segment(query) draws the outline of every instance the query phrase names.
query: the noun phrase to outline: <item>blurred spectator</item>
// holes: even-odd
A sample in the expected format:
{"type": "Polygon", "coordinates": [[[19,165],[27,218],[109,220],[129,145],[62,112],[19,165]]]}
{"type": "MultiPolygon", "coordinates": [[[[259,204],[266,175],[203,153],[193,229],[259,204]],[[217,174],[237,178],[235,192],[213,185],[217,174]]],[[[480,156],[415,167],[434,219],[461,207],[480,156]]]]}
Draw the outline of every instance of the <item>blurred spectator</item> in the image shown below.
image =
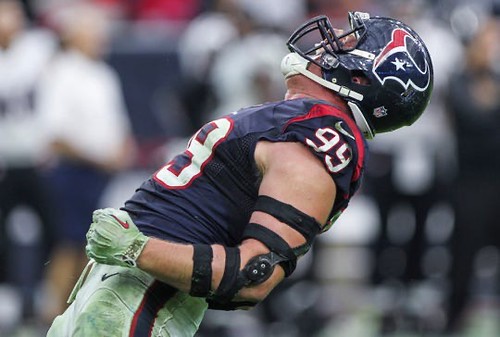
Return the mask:
{"type": "Polygon", "coordinates": [[[392,1],[388,3],[389,16],[398,18],[419,32],[427,47],[432,58],[435,76],[433,95],[430,104],[420,119],[410,128],[404,128],[401,132],[378,135],[371,143],[370,170],[367,176],[366,192],[378,203],[381,217],[381,232],[375,244],[375,259],[374,280],[376,284],[392,288],[395,296],[401,296],[400,307],[392,307],[390,315],[407,316],[399,321],[393,317],[389,329],[401,328],[404,324],[419,325],[421,329],[442,330],[446,326],[445,307],[445,285],[449,276],[450,264],[449,242],[453,225],[453,215],[449,192],[455,170],[453,130],[445,108],[444,97],[451,74],[462,61],[462,46],[460,41],[453,33],[448,24],[432,12],[424,0],[392,1]],[[434,292],[439,295],[429,297],[430,302],[424,304],[423,289],[434,292]],[[416,303],[428,309],[417,311],[411,305],[416,303]],[[443,52],[443,43],[446,43],[446,52],[443,52]]]}
{"type": "Polygon", "coordinates": [[[500,229],[498,225],[498,195],[500,188],[500,181],[497,176],[500,171],[500,157],[498,153],[500,146],[500,75],[498,67],[500,60],[500,51],[497,46],[500,39],[500,22],[497,16],[485,20],[467,43],[465,67],[450,80],[448,103],[450,113],[454,115],[456,137],[458,148],[458,176],[455,183],[454,196],[456,215],[456,226],[453,249],[452,289],[450,303],[450,328],[460,328],[464,318],[465,310],[479,298],[486,299],[497,298],[499,294],[498,283],[498,270],[498,261],[500,242],[500,229]]]}
{"type": "Polygon", "coordinates": [[[182,83],[179,89],[179,95],[183,106],[191,122],[191,133],[195,132],[208,118],[208,112],[213,110],[216,103],[216,98],[209,80],[209,75],[218,51],[239,35],[238,26],[245,25],[245,18],[237,19],[239,11],[233,0],[216,0],[208,11],[198,16],[188,24],[179,41],[178,52],[182,79],[182,83]]]}
{"type": "Polygon", "coordinates": [[[107,19],[97,7],[81,4],[64,10],[56,17],[57,27],[61,35],[62,49],[47,71],[40,92],[40,107],[51,142],[51,147],[54,157],[54,166],[51,172],[51,185],[58,217],[57,226],[57,241],[54,253],[47,269],[47,302],[44,306],[45,319],[50,321],[65,308],[70,289],[87,261],[84,251],[85,235],[91,220],[92,211],[100,206],[100,199],[113,173],[126,167],[134,157],[134,148],[130,132],[130,127],[124,105],[120,83],[116,72],[102,60],[107,42],[107,19]]]}
{"type": "Polygon", "coordinates": [[[208,116],[209,120],[215,118],[224,111],[229,111],[258,102],[274,101],[282,97],[285,90],[280,69],[280,61],[287,52],[285,44],[288,36],[276,30],[276,26],[267,26],[259,20],[260,15],[258,11],[251,10],[244,1],[234,1],[236,10],[229,13],[229,18],[234,21],[238,36],[222,46],[215,56],[209,75],[209,82],[214,91],[217,102],[214,115],[208,116]]]}
{"type": "MultiPolygon", "coordinates": [[[[263,0],[234,0],[250,18],[255,22],[257,26],[284,32],[287,35],[300,24],[301,24],[307,15],[307,5],[305,0],[277,0],[273,1],[263,0]]],[[[345,12],[343,12],[343,18],[345,18],[345,12]]]]}
{"type": "MultiPolygon", "coordinates": [[[[31,316],[33,298],[49,243],[50,206],[47,201],[44,180],[40,169],[45,159],[45,149],[44,130],[40,127],[39,116],[36,111],[35,88],[42,72],[56,49],[56,40],[49,32],[30,26],[24,14],[22,4],[16,0],[1,0],[0,5],[0,283],[7,282],[20,290],[24,303],[24,315],[31,316]]],[[[0,306],[11,306],[10,303],[0,300],[0,306]]],[[[8,324],[15,324],[13,316],[8,324]]]]}
{"type": "Polygon", "coordinates": [[[286,0],[286,5],[280,1],[266,6],[253,1],[241,0],[215,0],[209,10],[190,22],[179,42],[179,58],[184,77],[184,84],[181,91],[185,108],[193,122],[193,131],[215,115],[208,115],[208,111],[224,111],[260,101],[270,101],[281,97],[284,91],[279,68],[279,61],[287,52],[285,42],[289,33],[287,27],[303,19],[305,12],[305,3],[301,0],[286,0]],[[227,66],[234,62],[246,64],[234,67],[227,66]]]}
{"type": "Polygon", "coordinates": [[[326,15],[330,17],[333,23],[338,22],[345,22],[345,14],[349,11],[361,11],[368,12],[373,15],[380,14],[376,12],[376,1],[370,0],[307,0],[308,10],[311,16],[322,15],[326,15]]]}
{"type": "Polygon", "coordinates": [[[267,102],[274,101],[283,94],[284,90],[283,82],[280,78],[279,64],[284,55],[288,52],[283,43],[286,39],[283,35],[272,33],[264,33],[257,31],[241,38],[226,46],[219,54],[213,65],[210,79],[219,103],[214,117],[224,111],[231,111],[241,106],[250,105],[256,102],[267,102]]]}

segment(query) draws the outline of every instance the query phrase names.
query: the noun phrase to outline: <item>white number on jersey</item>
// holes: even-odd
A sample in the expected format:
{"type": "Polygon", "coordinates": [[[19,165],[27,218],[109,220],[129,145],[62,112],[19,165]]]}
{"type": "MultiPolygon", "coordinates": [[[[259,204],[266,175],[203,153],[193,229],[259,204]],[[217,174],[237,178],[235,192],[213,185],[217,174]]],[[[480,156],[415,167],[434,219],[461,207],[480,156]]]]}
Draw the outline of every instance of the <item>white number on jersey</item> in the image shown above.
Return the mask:
{"type": "Polygon", "coordinates": [[[317,152],[325,153],[324,158],[325,163],[329,171],[333,173],[337,173],[346,167],[352,159],[350,148],[340,137],[337,131],[328,127],[320,128],[316,131],[315,136],[316,137],[315,141],[306,138],[306,143],[310,146],[317,152]],[[334,149],[335,161],[331,155],[334,149]]]}
{"type": "Polygon", "coordinates": [[[190,185],[201,173],[203,166],[212,158],[213,152],[218,145],[226,138],[232,129],[232,121],[227,118],[221,118],[205,125],[190,139],[188,146],[184,153],[190,160],[188,164],[180,168],[174,168],[175,161],[170,162],[159,170],[154,176],[155,180],[168,188],[184,188],[190,185]]]}

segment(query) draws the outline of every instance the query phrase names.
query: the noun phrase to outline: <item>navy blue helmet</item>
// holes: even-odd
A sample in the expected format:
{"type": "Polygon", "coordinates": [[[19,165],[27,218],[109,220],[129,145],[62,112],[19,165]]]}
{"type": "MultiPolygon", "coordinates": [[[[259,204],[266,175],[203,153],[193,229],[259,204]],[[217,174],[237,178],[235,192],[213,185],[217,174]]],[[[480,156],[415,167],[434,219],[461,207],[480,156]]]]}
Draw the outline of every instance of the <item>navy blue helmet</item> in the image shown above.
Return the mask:
{"type": "Polygon", "coordinates": [[[335,30],[326,16],[318,16],[305,23],[294,32],[286,43],[292,53],[286,56],[282,62],[282,70],[285,76],[301,73],[345,97],[357,123],[368,138],[372,138],[377,133],[386,132],[410,125],[420,117],[429,102],[433,86],[433,69],[431,59],[423,41],[416,32],[402,22],[390,18],[378,17],[371,17],[366,13],[355,12],[349,14],[350,29],[346,31],[335,30]],[[322,79],[307,70],[307,65],[310,61],[322,68],[322,79]],[[352,79],[361,77],[365,80],[359,82],[352,79]]]}

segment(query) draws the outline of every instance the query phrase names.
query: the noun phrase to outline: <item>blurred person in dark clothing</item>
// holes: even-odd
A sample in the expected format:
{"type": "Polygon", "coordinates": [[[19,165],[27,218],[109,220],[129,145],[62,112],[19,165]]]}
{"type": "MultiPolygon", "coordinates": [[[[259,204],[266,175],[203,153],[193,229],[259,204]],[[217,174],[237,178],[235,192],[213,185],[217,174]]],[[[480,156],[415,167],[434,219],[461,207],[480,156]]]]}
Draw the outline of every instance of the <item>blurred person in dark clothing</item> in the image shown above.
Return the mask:
{"type": "Polygon", "coordinates": [[[498,198],[500,187],[498,175],[500,171],[500,157],[498,153],[500,146],[500,135],[498,131],[500,127],[500,73],[494,69],[500,59],[498,44],[500,40],[500,29],[498,17],[492,17],[483,24],[467,44],[465,67],[452,78],[447,101],[450,113],[454,115],[459,170],[454,190],[454,198],[456,209],[456,224],[453,247],[452,289],[449,306],[450,328],[455,329],[462,325],[465,311],[477,295],[498,296],[498,286],[488,291],[485,283],[478,279],[475,264],[479,251],[488,246],[500,247],[500,229],[498,225],[498,198]],[[487,290],[486,294],[477,293],[487,290]]]}
{"type": "Polygon", "coordinates": [[[398,298],[384,310],[384,330],[405,329],[409,325],[428,332],[437,332],[443,330],[446,324],[446,295],[445,286],[450,267],[449,246],[453,223],[453,212],[450,200],[450,187],[455,171],[454,134],[446,109],[445,98],[450,77],[463,61],[463,46],[459,38],[455,36],[448,22],[441,17],[424,0],[394,1],[384,2],[392,16],[401,18],[420,33],[429,50],[436,74],[432,99],[428,107],[429,114],[425,114],[413,127],[379,137],[370,144],[370,169],[367,173],[364,192],[376,202],[380,216],[380,229],[373,243],[374,261],[372,280],[377,290],[383,289],[398,298]],[[415,310],[415,302],[426,309],[415,310]],[[446,41],[446,53],[443,52],[443,41],[446,41]],[[421,296],[431,291],[433,296],[421,296]]]}
{"type": "Polygon", "coordinates": [[[16,0],[1,0],[0,5],[0,283],[5,282],[20,289],[25,302],[25,314],[30,315],[34,293],[41,271],[41,262],[49,247],[50,234],[49,227],[50,209],[46,196],[47,192],[41,169],[44,164],[46,150],[43,130],[40,126],[35,97],[36,86],[44,69],[56,49],[56,40],[49,32],[38,27],[30,27],[21,3],[16,0]],[[18,264],[19,259],[23,260],[23,265],[18,264]]]}

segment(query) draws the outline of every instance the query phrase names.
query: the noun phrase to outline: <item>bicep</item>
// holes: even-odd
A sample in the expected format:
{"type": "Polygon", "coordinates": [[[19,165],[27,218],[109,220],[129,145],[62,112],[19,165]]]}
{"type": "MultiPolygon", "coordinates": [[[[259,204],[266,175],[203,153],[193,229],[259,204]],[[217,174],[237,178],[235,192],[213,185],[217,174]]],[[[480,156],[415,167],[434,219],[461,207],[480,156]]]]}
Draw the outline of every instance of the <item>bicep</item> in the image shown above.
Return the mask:
{"type": "MultiPolygon", "coordinates": [[[[259,195],[264,195],[292,206],[299,211],[315,219],[319,224],[324,225],[327,220],[334,203],[336,190],[335,183],[321,162],[303,145],[299,143],[281,143],[259,142],[255,154],[256,160],[262,171],[263,178],[259,190],[259,195]]],[[[294,248],[303,244],[307,241],[300,232],[266,212],[256,211],[251,215],[250,223],[256,223],[269,229],[285,240],[290,247],[294,248]]],[[[261,297],[271,291],[273,287],[283,279],[284,274],[282,268],[276,268],[270,279],[260,285],[243,289],[239,294],[243,297],[261,297]]],[[[248,239],[241,244],[242,267],[252,257],[269,252],[268,248],[262,243],[254,239],[248,239]]]]}
{"type": "Polygon", "coordinates": [[[259,195],[267,195],[293,206],[305,213],[313,217],[321,224],[325,223],[332,208],[335,197],[335,183],[321,161],[312,154],[311,150],[299,143],[278,143],[260,142],[257,149],[263,151],[262,158],[257,159],[262,162],[263,178],[259,190],[259,195]]]}

